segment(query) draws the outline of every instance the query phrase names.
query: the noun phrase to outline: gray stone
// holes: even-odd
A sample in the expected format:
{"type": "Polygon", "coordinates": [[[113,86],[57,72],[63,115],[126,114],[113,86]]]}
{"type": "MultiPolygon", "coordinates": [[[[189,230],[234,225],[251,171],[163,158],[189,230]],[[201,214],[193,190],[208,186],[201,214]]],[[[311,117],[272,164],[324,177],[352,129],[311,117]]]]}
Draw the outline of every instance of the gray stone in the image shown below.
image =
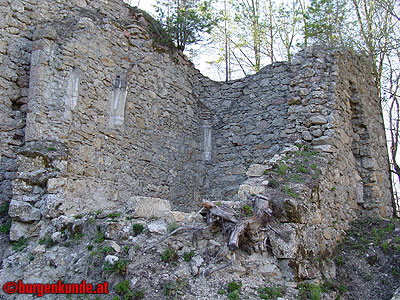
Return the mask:
{"type": "Polygon", "coordinates": [[[117,256],[113,255],[107,255],[105,258],[105,262],[111,264],[109,265],[113,265],[120,260],[119,259],[117,256]]]}
{"type": "Polygon", "coordinates": [[[312,116],[310,120],[312,125],[322,125],[327,123],[327,119],[325,117],[317,115],[318,116],[312,116]]]}
{"type": "Polygon", "coordinates": [[[164,234],[167,232],[167,225],[164,221],[160,220],[156,221],[155,221],[148,224],[147,229],[148,227],[149,232],[153,233],[164,234]]]}
{"type": "Polygon", "coordinates": [[[42,215],[47,218],[55,218],[59,216],[64,213],[63,212],[62,205],[64,201],[64,197],[60,194],[47,194],[43,197],[44,201],[44,205],[42,207],[42,215]]]}
{"type": "Polygon", "coordinates": [[[265,189],[265,186],[260,185],[260,186],[249,185],[247,184],[241,184],[239,188],[238,195],[240,199],[245,200],[247,199],[245,192],[249,193],[250,195],[254,194],[258,194],[262,193],[265,189]]]}
{"type": "Polygon", "coordinates": [[[332,137],[328,137],[324,136],[319,138],[313,139],[312,144],[315,145],[326,145],[333,144],[334,141],[332,137]]]}
{"type": "Polygon", "coordinates": [[[264,175],[265,170],[267,170],[267,167],[265,165],[255,164],[251,164],[247,172],[246,173],[247,176],[252,177],[259,177],[264,175]]]}
{"type": "Polygon", "coordinates": [[[62,216],[57,217],[52,219],[52,224],[58,231],[62,231],[63,230],[69,226],[72,226],[75,220],[74,218],[75,217],[62,215],[62,216]]]}
{"type": "Polygon", "coordinates": [[[64,239],[64,235],[60,232],[56,231],[58,232],[54,232],[51,236],[51,238],[55,243],[59,243],[63,241],[64,239]]]}
{"type": "Polygon", "coordinates": [[[390,299],[393,300],[400,300],[400,287],[398,288],[397,289],[394,294],[392,298],[390,299]]]}
{"type": "Polygon", "coordinates": [[[269,235],[272,248],[272,251],[277,258],[282,259],[291,259],[295,258],[298,248],[298,243],[295,229],[288,224],[284,224],[277,230],[280,234],[279,235],[272,231],[269,235]]]}
{"type": "Polygon", "coordinates": [[[169,201],[164,199],[149,197],[135,196],[131,197],[126,205],[126,209],[127,213],[132,212],[135,217],[142,217],[146,218],[157,217],[164,217],[167,213],[171,211],[171,206],[169,201]]]}
{"type": "Polygon", "coordinates": [[[204,263],[204,259],[199,255],[195,256],[192,259],[194,265],[199,268],[204,263]]]}
{"type": "Polygon", "coordinates": [[[311,132],[314,137],[318,137],[317,138],[322,136],[323,132],[319,129],[315,130],[314,130],[311,132]]]}
{"type": "Polygon", "coordinates": [[[313,139],[309,131],[303,131],[302,134],[302,138],[306,141],[311,141],[313,139]]]}
{"type": "Polygon", "coordinates": [[[13,218],[18,221],[25,222],[31,222],[40,220],[41,216],[41,214],[39,209],[35,208],[31,205],[29,203],[20,201],[12,200],[9,207],[9,216],[13,218]]]}
{"type": "Polygon", "coordinates": [[[27,223],[23,223],[15,221],[13,221],[11,225],[10,232],[10,240],[13,241],[17,241],[21,238],[28,238],[32,237],[40,235],[39,234],[39,229],[37,224],[27,223]]]}

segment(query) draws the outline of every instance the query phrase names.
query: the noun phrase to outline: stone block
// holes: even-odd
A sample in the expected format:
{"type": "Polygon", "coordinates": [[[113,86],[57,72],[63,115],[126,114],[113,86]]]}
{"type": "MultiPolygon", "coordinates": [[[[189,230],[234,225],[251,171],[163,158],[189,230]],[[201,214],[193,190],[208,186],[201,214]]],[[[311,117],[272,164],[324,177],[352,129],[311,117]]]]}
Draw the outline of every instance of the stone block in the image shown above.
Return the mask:
{"type": "Polygon", "coordinates": [[[294,228],[288,224],[283,224],[279,229],[275,229],[281,234],[279,235],[272,231],[268,233],[270,238],[273,253],[277,258],[282,259],[295,259],[298,247],[298,242],[296,236],[296,232],[294,228]]]}
{"type": "Polygon", "coordinates": [[[138,217],[148,218],[155,217],[165,217],[167,213],[171,211],[171,205],[169,201],[164,199],[150,197],[138,196],[132,196],[128,201],[127,206],[126,204],[127,213],[133,213],[133,216],[138,217]]]}
{"type": "Polygon", "coordinates": [[[28,238],[32,237],[40,235],[39,234],[39,228],[37,224],[27,223],[23,223],[15,221],[13,221],[11,225],[10,232],[10,240],[13,241],[17,241],[21,238],[28,238]]]}
{"type": "Polygon", "coordinates": [[[9,207],[9,216],[18,221],[27,223],[40,220],[41,216],[40,210],[36,208],[29,204],[30,203],[14,200],[12,200],[9,207]]]}
{"type": "Polygon", "coordinates": [[[42,215],[47,218],[55,218],[61,215],[62,215],[63,211],[61,207],[64,201],[64,198],[62,194],[47,194],[43,196],[44,204],[41,209],[42,211],[42,215]]]}
{"type": "Polygon", "coordinates": [[[241,200],[246,200],[247,198],[245,195],[245,191],[249,193],[250,195],[255,194],[259,194],[263,192],[264,192],[265,188],[263,185],[258,186],[258,185],[241,184],[239,188],[238,195],[241,200]]]}
{"type": "Polygon", "coordinates": [[[247,176],[252,177],[259,177],[264,175],[265,170],[267,170],[267,166],[258,164],[251,164],[247,172],[246,173],[247,176]]]}
{"type": "Polygon", "coordinates": [[[167,225],[164,221],[160,220],[158,220],[153,222],[152,222],[148,224],[148,229],[150,233],[152,233],[165,234],[167,231],[167,225]]]}
{"type": "Polygon", "coordinates": [[[311,117],[310,121],[312,125],[322,125],[327,123],[327,119],[325,117],[317,115],[318,116],[315,116],[311,117]]]}

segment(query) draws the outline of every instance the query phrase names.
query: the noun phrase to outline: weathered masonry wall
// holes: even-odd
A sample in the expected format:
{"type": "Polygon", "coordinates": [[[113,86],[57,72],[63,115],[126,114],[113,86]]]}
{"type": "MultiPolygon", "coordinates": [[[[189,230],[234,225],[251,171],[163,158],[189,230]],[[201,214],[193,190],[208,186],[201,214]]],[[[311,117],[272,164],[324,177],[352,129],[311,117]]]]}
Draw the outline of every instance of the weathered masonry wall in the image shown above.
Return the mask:
{"type": "Polygon", "coordinates": [[[196,89],[197,96],[212,112],[210,122],[212,122],[212,154],[208,166],[208,189],[211,197],[230,197],[237,193],[238,186],[246,177],[245,173],[250,164],[259,163],[279,152],[287,141],[288,136],[285,131],[288,120],[288,108],[287,99],[289,95],[290,72],[289,63],[276,63],[262,69],[259,73],[240,80],[226,83],[214,82],[201,76],[196,89]]]}
{"type": "Polygon", "coordinates": [[[13,193],[11,214],[16,221],[28,223],[39,220],[42,216],[53,217],[62,213],[76,213],[90,210],[109,209],[122,206],[129,207],[135,196],[148,196],[169,199],[179,208],[186,210],[200,201],[203,177],[200,152],[202,135],[197,114],[197,102],[191,92],[194,69],[179,53],[169,54],[163,49],[156,51],[146,29],[146,21],[142,16],[133,14],[132,10],[120,1],[109,1],[105,4],[93,1],[52,1],[51,5],[46,1],[9,1],[2,6],[2,32],[1,57],[7,70],[2,73],[2,112],[1,117],[6,118],[1,129],[2,139],[2,187],[3,199],[9,201],[13,193]],[[17,216],[20,209],[29,213],[26,217],[17,216]]]}
{"type": "MultiPolygon", "coordinates": [[[[131,211],[138,196],[168,199],[179,210],[190,210],[200,205],[202,198],[229,199],[236,195],[250,165],[264,163],[296,143],[305,144],[318,151],[323,162],[316,187],[305,192],[303,199],[309,213],[298,226],[306,228],[301,241],[318,241],[318,250],[331,249],[350,221],[360,215],[390,216],[392,212],[389,171],[381,110],[368,63],[356,55],[337,50],[307,49],[296,56],[292,63],[282,62],[268,66],[256,74],[243,79],[225,83],[214,82],[200,75],[182,55],[155,45],[149,35],[145,18],[118,0],[102,1],[49,1],[18,0],[1,2],[0,35],[0,122],[0,186],[0,199],[2,203],[11,201],[9,215],[13,218],[12,239],[35,233],[43,219],[95,210],[111,210],[123,207],[127,213],[131,211]]],[[[260,192],[266,191],[261,182],[255,182],[260,192]]]]}
{"type": "Polygon", "coordinates": [[[327,211],[342,214],[343,220],[355,218],[363,208],[373,215],[391,216],[391,192],[382,115],[377,94],[369,64],[357,56],[346,52],[317,49],[307,49],[296,56],[292,63],[275,63],[265,68],[255,75],[239,80],[226,83],[220,83],[201,77],[195,93],[210,110],[212,129],[213,146],[211,158],[208,162],[208,173],[207,182],[212,198],[230,197],[237,191],[240,183],[245,177],[245,172],[251,163],[262,164],[264,160],[270,159],[287,145],[296,143],[307,144],[328,158],[330,167],[327,171],[326,178],[321,178],[321,188],[319,196],[324,198],[328,206],[327,211]]]}

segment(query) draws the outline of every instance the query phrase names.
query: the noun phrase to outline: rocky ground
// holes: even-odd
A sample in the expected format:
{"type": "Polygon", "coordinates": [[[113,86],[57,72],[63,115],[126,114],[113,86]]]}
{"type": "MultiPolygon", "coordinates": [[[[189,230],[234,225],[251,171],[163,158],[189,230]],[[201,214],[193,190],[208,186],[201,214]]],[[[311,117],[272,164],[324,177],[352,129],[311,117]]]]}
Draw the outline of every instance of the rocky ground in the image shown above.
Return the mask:
{"type": "Polygon", "coordinates": [[[399,220],[388,220],[364,219],[354,222],[345,239],[338,249],[337,255],[335,261],[337,268],[337,281],[343,293],[342,299],[348,299],[359,300],[357,299],[381,300],[392,299],[395,292],[400,286],[400,224],[399,220]]]}
{"type": "MultiPolygon", "coordinates": [[[[277,277],[272,273],[279,272],[272,267],[277,263],[270,251],[249,253],[244,251],[231,252],[227,247],[227,239],[218,228],[204,230],[206,224],[201,215],[176,213],[168,218],[128,218],[118,213],[104,213],[99,211],[83,216],[67,217],[63,216],[53,220],[52,225],[57,231],[42,237],[10,243],[6,235],[2,234],[2,249],[3,257],[0,276],[2,282],[22,279],[26,282],[55,282],[60,279],[67,283],[80,282],[84,279],[92,283],[109,282],[111,294],[99,296],[46,296],[41,299],[110,299],[114,300],[145,299],[280,299],[292,300],[297,299],[348,299],[391,300],[400,283],[400,222],[396,220],[381,220],[367,219],[354,222],[344,241],[338,248],[334,259],[338,277],[300,283],[284,279],[284,274],[277,277]],[[188,229],[164,238],[181,226],[188,229]]],[[[31,296],[12,296],[2,294],[1,299],[32,299],[31,296]]]]}

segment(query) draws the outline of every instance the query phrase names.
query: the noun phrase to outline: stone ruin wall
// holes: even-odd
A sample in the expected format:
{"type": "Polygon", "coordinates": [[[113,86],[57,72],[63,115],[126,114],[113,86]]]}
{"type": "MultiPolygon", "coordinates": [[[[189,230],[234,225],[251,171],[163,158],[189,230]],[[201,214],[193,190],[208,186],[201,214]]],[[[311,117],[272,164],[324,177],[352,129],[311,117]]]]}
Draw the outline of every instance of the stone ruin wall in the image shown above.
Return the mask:
{"type": "Polygon", "coordinates": [[[329,190],[334,186],[338,197],[344,201],[353,202],[355,209],[361,208],[372,211],[372,215],[391,216],[391,190],[389,177],[382,115],[371,71],[364,59],[344,51],[328,51],[321,49],[309,49],[298,54],[292,63],[275,63],[264,68],[258,73],[240,80],[224,83],[214,82],[204,77],[200,77],[200,86],[196,86],[196,95],[212,112],[213,148],[212,157],[208,162],[207,184],[212,196],[216,198],[231,197],[237,192],[238,186],[246,177],[245,173],[250,164],[261,164],[283,150],[285,145],[298,143],[311,145],[312,149],[322,152],[329,160],[331,176],[328,181],[332,185],[329,190]]]}
{"type": "Polygon", "coordinates": [[[3,140],[2,166],[6,171],[2,183],[9,189],[2,189],[4,197],[10,198],[12,193],[14,203],[25,210],[30,210],[29,219],[22,219],[15,215],[16,220],[27,222],[38,221],[41,215],[53,217],[63,212],[68,214],[101,209],[112,209],[121,206],[127,206],[137,196],[161,197],[172,201],[176,207],[187,210],[187,203],[200,201],[203,177],[201,168],[199,119],[196,112],[197,104],[191,91],[194,72],[191,64],[178,54],[169,54],[164,50],[155,50],[148,34],[143,28],[146,21],[134,15],[131,9],[120,1],[70,3],[70,7],[63,1],[47,6],[48,1],[13,1],[2,7],[6,17],[2,18],[6,29],[2,38],[2,58],[7,69],[2,72],[7,78],[1,77],[8,93],[2,97],[3,109],[7,110],[9,126],[14,126],[11,131],[2,130],[2,134],[9,136],[3,140]],[[17,29],[13,30],[12,22],[16,23],[17,29]]]}
{"type": "Polygon", "coordinates": [[[129,8],[120,1],[77,1],[67,4],[63,1],[23,1],[2,2],[0,57],[4,69],[0,73],[1,137],[1,201],[14,201],[10,214],[14,219],[11,234],[14,240],[35,231],[35,224],[44,217],[51,218],[63,213],[70,214],[100,209],[129,208],[137,195],[169,199],[179,209],[188,210],[199,206],[201,198],[221,199],[232,198],[246,177],[246,171],[251,164],[262,164],[290,144],[304,143],[319,151],[325,160],[316,188],[303,191],[302,200],[306,201],[307,210],[298,224],[289,224],[298,231],[310,256],[331,250],[346,228],[349,221],[360,215],[391,216],[391,194],[382,115],[371,71],[364,60],[346,52],[311,49],[302,52],[290,63],[274,63],[253,76],[226,83],[217,83],[203,77],[178,53],[170,54],[154,47],[145,28],[144,19],[133,15],[129,8]],[[22,218],[18,210],[27,212],[22,218]]]}
{"type": "MultiPolygon", "coordinates": [[[[318,166],[320,173],[317,180],[317,185],[312,188],[300,183],[289,183],[289,187],[300,195],[295,208],[299,215],[297,220],[280,220],[289,232],[296,232],[290,251],[277,256],[282,260],[302,257],[306,259],[296,266],[299,276],[305,279],[313,278],[316,272],[312,260],[319,256],[330,255],[346,229],[350,221],[362,215],[392,217],[390,177],[382,115],[371,70],[364,59],[344,51],[328,51],[321,49],[307,49],[296,56],[292,63],[275,63],[262,69],[259,73],[241,80],[221,84],[202,77],[196,95],[213,111],[211,121],[214,139],[212,157],[208,163],[207,188],[215,199],[228,199],[237,193],[239,186],[247,177],[245,172],[251,164],[260,169],[288,146],[298,143],[309,145],[311,149],[318,151],[323,159],[318,166]]],[[[243,188],[266,195],[272,190],[261,183],[269,177],[253,174],[249,169],[248,178],[243,188]]]]}

